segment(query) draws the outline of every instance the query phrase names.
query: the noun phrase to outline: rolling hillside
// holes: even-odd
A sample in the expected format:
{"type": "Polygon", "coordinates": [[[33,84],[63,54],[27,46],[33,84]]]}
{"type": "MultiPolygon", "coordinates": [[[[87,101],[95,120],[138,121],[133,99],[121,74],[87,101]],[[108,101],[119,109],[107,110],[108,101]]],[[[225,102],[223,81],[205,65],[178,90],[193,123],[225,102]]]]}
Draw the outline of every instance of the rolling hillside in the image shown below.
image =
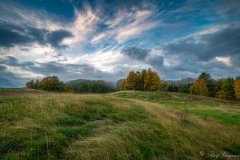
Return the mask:
{"type": "Polygon", "coordinates": [[[107,94],[67,94],[53,93],[49,94],[43,93],[39,94],[9,95],[0,97],[0,159],[82,159],[86,160],[91,159],[143,159],[225,159],[230,158],[235,159],[239,158],[240,152],[240,103],[236,101],[227,101],[185,94],[162,92],[145,92],[126,91],[107,94]]]}

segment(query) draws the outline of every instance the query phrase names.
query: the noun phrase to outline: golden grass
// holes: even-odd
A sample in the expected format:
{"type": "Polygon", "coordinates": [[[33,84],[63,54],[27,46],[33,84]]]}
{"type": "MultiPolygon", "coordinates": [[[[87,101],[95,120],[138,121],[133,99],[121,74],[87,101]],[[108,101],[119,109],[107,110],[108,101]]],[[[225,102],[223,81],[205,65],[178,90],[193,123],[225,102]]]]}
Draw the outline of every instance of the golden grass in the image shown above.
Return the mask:
{"type": "MultiPolygon", "coordinates": [[[[2,121],[0,123],[0,149],[2,149],[0,158],[7,159],[30,159],[34,158],[47,159],[80,159],[84,160],[107,159],[211,159],[207,153],[214,152],[219,155],[225,152],[232,154],[238,154],[238,149],[240,146],[240,126],[223,123],[209,117],[205,118],[189,113],[187,109],[176,109],[169,104],[165,104],[133,98],[121,98],[117,97],[113,94],[106,94],[102,95],[90,94],[85,95],[79,94],[52,94],[50,95],[35,95],[10,97],[0,98],[5,102],[0,105],[0,117],[2,121]],[[201,150],[205,153],[205,157],[200,154],[201,150]]],[[[199,110],[207,108],[214,111],[239,113],[239,109],[236,106],[225,108],[221,105],[212,107],[210,106],[204,106],[196,101],[195,108],[199,110]]],[[[178,94],[172,96],[180,100],[177,102],[184,104],[188,102],[181,99],[178,94]]]]}

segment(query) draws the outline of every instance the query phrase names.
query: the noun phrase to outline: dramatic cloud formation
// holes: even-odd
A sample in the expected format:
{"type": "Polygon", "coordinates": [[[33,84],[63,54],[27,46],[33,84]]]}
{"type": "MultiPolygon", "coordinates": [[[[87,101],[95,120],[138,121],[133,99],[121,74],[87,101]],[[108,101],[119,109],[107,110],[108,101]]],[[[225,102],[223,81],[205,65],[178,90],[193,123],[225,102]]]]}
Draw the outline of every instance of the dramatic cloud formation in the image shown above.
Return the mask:
{"type": "Polygon", "coordinates": [[[34,1],[24,0],[0,0],[0,87],[24,87],[26,80],[39,79],[54,74],[64,81],[81,78],[90,79],[99,79],[113,81],[126,77],[129,71],[152,68],[158,72],[162,79],[179,79],[189,77],[195,78],[202,72],[209,72],[214,78],[233,77],[240,75],[240,19],[239,0],[200,1],[196,0],[179,1],[175,0],[166,1],[150,0],[131,0],[125,1],[119,0],[101,1],[78,1],[72,0],[56,1],[38,0],[34,1]]]}
{"type": "Polygon", "coordinates": [[[209,33],[192,36],[185,38],[179,40],[175,42],[167,43],[159,48],[163,50],[164,54],[173,54],[177,55],[182,54],[189,55],[193,55],[197,56],[200,61],[208,61],[216,57],[222,57],[233,56],[239,54],[240,54],[240,27],[230,27],[232,26],[219,30],[213,33],[209,33]]]}
{"type": "Polygon", "coordinates": [[[130,47],[126,46],[122,48],[121,53],[128,56],[132,59],[139,60],[143,60],[143,62],[146,58],[147,57],[149,56],[149,52],[152,50],[147,49],[143,49],[136,47],[138,46],[134,46],[130,47]]]}
{"type": "Polygon", "coordinates": [[[15,25],[9,24],[0,24],[0,36],[1,34],[0,41],[0,46],[7,47],[30,45],[36,42],[41,45],[45,45],[49,44],[53,47],[59,49],[64,49],[69,46],[65,45],[61,45],[62,41],[66,38],[73,37],[73,36],[70,31],[62,30],[52,31],[52,32],[45,29],[40,29],[32,27],[26,26],[22,26],[20,27],[15,25]]]}

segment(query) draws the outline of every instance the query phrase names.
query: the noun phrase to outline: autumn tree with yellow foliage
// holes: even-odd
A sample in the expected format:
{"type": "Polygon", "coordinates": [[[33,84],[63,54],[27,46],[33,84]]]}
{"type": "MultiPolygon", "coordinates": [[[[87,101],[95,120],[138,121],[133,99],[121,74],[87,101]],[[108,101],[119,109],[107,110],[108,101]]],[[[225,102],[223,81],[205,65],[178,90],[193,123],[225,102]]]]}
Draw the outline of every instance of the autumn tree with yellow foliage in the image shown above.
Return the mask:
{"type": "Polygon", "coordinates": [[[161,81],[160,77],[159,77],[157,72],[153,71],[149,68],[146,72],[146,70],[143,70],[140,72],[137,71],[136,73],[133,71],[129,72],[129,74],[125,80],[123,82],[121,89],[124,90],[132,90],[149,91],[160,91],[161,87],[161,81]]]}
{"type": "Polygon", "coordinates": [[[201,79],[200,81],[196,81],[190,88],[190,93],[193,94],[205,96],[208,96],[209,94],[208,87],[207,89],[207,84],[205,80],[206,79],[201,79]]]}
{"type": "Polygon", "coordinates": [[[234,87],[235,95],[237,99],[240,99],[240,78],[238,81],[237,79],[234,83],[234,87]]]}

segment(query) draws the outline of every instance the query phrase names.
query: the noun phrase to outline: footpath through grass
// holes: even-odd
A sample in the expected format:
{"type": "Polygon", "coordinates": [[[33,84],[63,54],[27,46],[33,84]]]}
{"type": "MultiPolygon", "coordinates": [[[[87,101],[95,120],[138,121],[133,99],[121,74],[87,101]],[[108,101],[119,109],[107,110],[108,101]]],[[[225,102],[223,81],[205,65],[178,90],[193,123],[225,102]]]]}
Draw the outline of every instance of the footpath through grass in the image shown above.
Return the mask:
{"type": "Polygon", "coordinates": [[[134,92],[129,91],[125,92],[119,92],[115,94],[117,97],[128,98],[136,99],[146,101],[162,104],[166,108],[171,109],[177,109],[181,111],[197,115],[203,118],[204,119],[208,119],[208,118],[212,119],[217,120],[224,123],[231,124],[240,125],[240,102],[238,101],[229,101],[217,99],[206,97],[192,95],[179,93],[163,92],[147,92],[149,93],[143,92],[134,92]]]}
{"type": "Polygon", "coordinates": [[[240,105],[209,100],[201,97],[192,97],[187,95],[150,92],[118,92],[113,94],[96,95],[70,94],[59,94],[35,95],[13,96],[0,97],[0,159],[81,159],[86,160],[105,159],[157,159],[214,159],[211,155],[212,151],[217,155],[219,159],[226,159],[226,156],[235,156],[240,155],[240,141],[239,112],[240,105]],[[225,113],[223,120],[213,115],[221,111],[225,113]],[[212,111],[207,114],[199,112],[206,110],[212,111]]]}

